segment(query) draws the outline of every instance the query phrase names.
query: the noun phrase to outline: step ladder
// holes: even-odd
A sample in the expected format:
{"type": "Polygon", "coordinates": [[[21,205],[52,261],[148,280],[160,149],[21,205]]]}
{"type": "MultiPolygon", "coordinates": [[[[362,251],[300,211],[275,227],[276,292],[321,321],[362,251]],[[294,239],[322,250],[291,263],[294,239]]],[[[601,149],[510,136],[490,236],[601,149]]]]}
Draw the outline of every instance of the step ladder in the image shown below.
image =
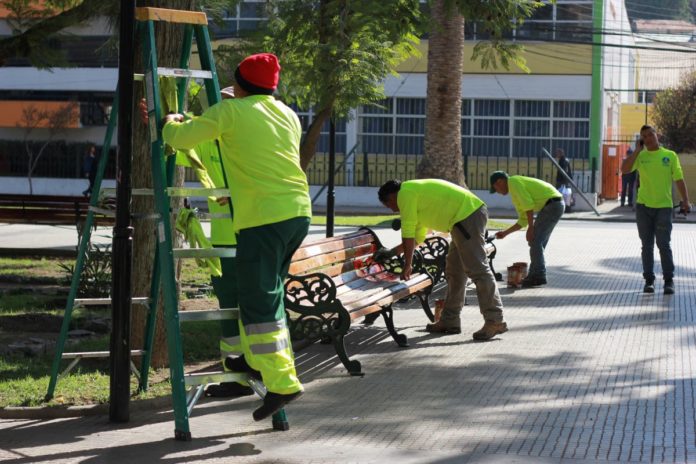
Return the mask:
{"type": "MultiPolygon", "coordinates": [[[[159,76],[177,77],[178,106],[183,109],[190,78],[204,79],[206,95],[209,105],[219,103],[221,96],[207,26],[206,13],[145,7],[136,9],[137,33],[141,35],[143,43],[145,73],[134,78],[144,81],[149,119],[153,189],[133,189],[132,195],[154,195],[156,214],[143,216],[156,221],[157,241],[149,298],[133,298],[133,303],[148,305],[144,345],[142,350],[131,350],[131,356],[142,356],[140,372],[134,371],[139,379],[139,390],[148,389],[148,373],[151,359],[160,286],[162,285],[163,303],[175,425],[175,439],[185,441],[192,439],[188,419],[196,403],[209,383],[246,381],[262,399],[267,392],[263,384],[243,373],[213,372],[184,374],[183,352],[180,324],[192,321],[216,321],[239,318],[239,308],[226,308],[202,311],[180,312],[175,270],[175,259],[223,257],[234,257],[236,250],[232,248],[211,248],[205,249],[173,248],[171,197],[186,197],[230,196],[225,177],[225,188],[172,188],[175,156],[166,157],[160,121],[163,117],[160,101],[159,76]],[[181,58],[177,69],[158,67],[154,28],[156,21],[182,24],[185,30],[181,58]],[[188,70],[194,37],[203,70],[188,70]]],[[[90,304],[110,304],[111,299],[77,299],[76,297],[95,213],[104,213],[97,208],[96,198],[92,198],[80,246],[60,336],[57,344],[47,399],[53,398],[61,360],[72,358],[72,362],[61,375],[65,375],[80,359],[102,355],[108,358],[109,352],[77,353],[63,353],[73,307],[90,304]]],[[[111,113],[106,139],[95,182],[96,190],[100,188],[116,117],[117,107],[111,113]]],[[[289,430],[286,412],[282,410],[272,416],[272,425],[275,430],[289,430]]],[[[103,189],[107,195],[112,194],[109,189],[103,189]]]]}

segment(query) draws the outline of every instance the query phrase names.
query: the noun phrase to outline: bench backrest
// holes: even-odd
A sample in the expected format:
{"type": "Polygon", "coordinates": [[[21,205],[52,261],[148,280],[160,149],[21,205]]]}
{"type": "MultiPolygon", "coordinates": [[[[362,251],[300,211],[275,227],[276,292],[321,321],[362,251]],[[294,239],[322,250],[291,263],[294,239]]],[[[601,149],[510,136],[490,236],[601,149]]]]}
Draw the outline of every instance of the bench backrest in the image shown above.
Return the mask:
{"type": "Polygon", "coordinates": [[[332,278],[348,272],[365,268],[368,260],[380,245],[379,239],[370,231],[366,229],[360,229],[355,233],[322,239],[302,244],[293,256],[289,271],[292,275],[304,275],[316,272],[324,273],[332,278]]]}

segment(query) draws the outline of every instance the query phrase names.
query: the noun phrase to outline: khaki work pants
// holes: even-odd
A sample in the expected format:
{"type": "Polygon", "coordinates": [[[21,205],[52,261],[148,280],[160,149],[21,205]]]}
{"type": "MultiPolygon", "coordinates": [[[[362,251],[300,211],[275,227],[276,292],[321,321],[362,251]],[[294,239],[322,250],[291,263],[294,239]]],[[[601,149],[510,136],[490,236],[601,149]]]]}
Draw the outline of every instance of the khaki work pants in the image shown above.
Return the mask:
{"type": "Polygon", "coordinates": [[[487,209],[484,205],[468,217],[456,224],[450,233],[452,238],[446,261],[445,277],[448,283],[444,307],[441,319],[442,324],[447,327],[460,327],[460,315],[464,302],[467,278],[471,278],[476,288],[480,311],[486,321],[503,322],[503,305],[494,276],[489,266],[485,250],[485,233],[488,217],[487,209]]]}

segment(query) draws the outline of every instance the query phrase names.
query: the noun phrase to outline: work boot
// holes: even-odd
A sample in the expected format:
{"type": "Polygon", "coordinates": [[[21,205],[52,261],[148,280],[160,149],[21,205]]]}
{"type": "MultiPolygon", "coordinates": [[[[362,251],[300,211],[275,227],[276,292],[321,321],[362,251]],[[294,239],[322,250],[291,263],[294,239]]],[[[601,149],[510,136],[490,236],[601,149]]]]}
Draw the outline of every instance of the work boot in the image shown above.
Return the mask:
{"type": "Polygon", "coordinates": [[[673,279],[669,279],[664,281],[664,294],[667,295],[671,295],[675,293],[675,289],[673,279]]]}
{"type": "Polygon", "coordinates": [[[644,293],[653,293],[655,292],[654,281],[650,280],[646,280],[643,290],[644,293]]]}
{"type": "Polygon", "coordinates": [[[224,362],[225,367],[232,372],[245,373],[249,374],[249,377],[259,380],[261,379],[261,375],[259,371],[254,370],[246,361],[243,355],[237,357],[233,356],[227,356],[224,362]]]}
{"type": "Polygon", "coordinates": [[[205,397],[220,397],[229,398],[253,395],[254,391],[251,387],[243,385],[237,382],[225,382],[218,384],[212,384],[207,387],[205,391],[205,397]]]}
{"type": "Polygon", "coordinates": [[[461,334],[461,328],[452,326],[446,326],[440,321],[436,322],[427,324],[425,330],[430,333],[449,334],[461,334]]]}
{"type": "Polygon", "coordinates": [[[262,420],[274,414],[284,407],[288,403],[300,397],[303,393],[303,391],[299,391],[291,394],[279,394],[271,392],[268,392],[264,398],[264,404],[253,412],[253,418],[256,422],[262,420]]]}
{"type": "Polygon", "coordinates": [[[488,340],[492,338],[496,335],[504,333],[508,331],[507,325],[505,322],[501,322],[489,321],[487,319],[481,329],[473,334],[473,340],[488,340]]]}
{"type": "Polygon", "coordinates": [[[524,279],[523,279],[521,284],[523,288],[529,288],[543,285],[547,284],[547,281],[545,277],[540,277],[528,276],[524,279]]]}

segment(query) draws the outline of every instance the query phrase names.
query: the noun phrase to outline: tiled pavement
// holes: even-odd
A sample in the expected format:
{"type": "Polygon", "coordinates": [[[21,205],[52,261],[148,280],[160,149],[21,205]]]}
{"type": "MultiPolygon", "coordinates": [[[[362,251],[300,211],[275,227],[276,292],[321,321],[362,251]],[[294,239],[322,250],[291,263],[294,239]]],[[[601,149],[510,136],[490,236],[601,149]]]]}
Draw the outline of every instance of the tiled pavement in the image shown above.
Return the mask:
{"type": "MultiPolygon", "coordinates": [[[[288,408],[291,431],[274,433],[267,423],[254,423],[249,415],[259,400],[202,401],[191,417],[192,443],[174,442],[171,410],[132,410],[129,424],[111,424],[103,416],[48,420],[0,420],[0,460],[10,463],[97,462],[209,462],[298,463],[363,462],[433,463],[696,462],[696,407],[693,382],[696,375],[696,331],[693,324],[696,305],[696,243],[692,224],[676,224],[672,239],[677,267],[677,295],[664,297],[660,284],[655,295],[641,294],[639,243],[634,224],[564,221],[553,235],[548,249],[549,286],[539,289],[501,289],[510,331],[489,342],[473,342],[469,335],[482,324],[474,298],[461,315],[465,334],[458,336],[434,336],[422,331],[427,318],[414,303],[395,313],[396,324],[409,338],[410,348],[398,348],[380,322],[373,327],[358,327],[349,337],[349,353],[364,364],[365,377],[348,377],[329,345],[316,344],[298,353],[297,360],[308,393],[288,408]]],[[[499,269],[527,257],[523,232],[498,242],[499,254],[496,263],[499,269]]]]}

